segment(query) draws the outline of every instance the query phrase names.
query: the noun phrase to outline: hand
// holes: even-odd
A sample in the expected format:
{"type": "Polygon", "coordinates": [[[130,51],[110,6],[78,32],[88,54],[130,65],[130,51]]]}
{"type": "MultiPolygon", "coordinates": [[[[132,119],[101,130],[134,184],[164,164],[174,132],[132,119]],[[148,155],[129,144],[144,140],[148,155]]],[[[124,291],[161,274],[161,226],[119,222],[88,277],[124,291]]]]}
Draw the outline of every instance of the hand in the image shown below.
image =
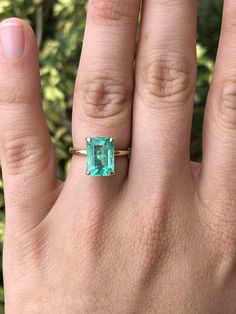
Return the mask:
{"type": "Polygon", "coordinates": [[[198,313],[231,314],[236,313],[236,120],[236,1],[225,0],[223,24],[215,72],[208,100],[204,128],[202,165],[190,164],[189,147],[196,72],[195,40],[196,0],[150,1],[143,2],[141,32],[134,72],[133,67],[136,28],[140,4],[138,0],[117,0],[111,1],[91,0],[88,10],[88,17],[83,49],[75,90],[73,117],[73,141],[75,147],[85,148],[85,136],[109,136],[115,138],[117,149],[127,149],[132,141],[132,152],[130,164],[127,157],[116,158],[116,176],[107,177],[85,176],[86,158],[74,156],[66,183],[57,181],[53,151],[43,115],[35,43],[33,32],[26,23],[17,19],[5,20],[0,27],[0,152],[5,186],[6,224],[4,251],[4,277],[7,314],[24,313],[90,313],[113,314],[130,313],[191,314],[198,313]],[[135,87],[133,77],[135,71],[135,87]]]}

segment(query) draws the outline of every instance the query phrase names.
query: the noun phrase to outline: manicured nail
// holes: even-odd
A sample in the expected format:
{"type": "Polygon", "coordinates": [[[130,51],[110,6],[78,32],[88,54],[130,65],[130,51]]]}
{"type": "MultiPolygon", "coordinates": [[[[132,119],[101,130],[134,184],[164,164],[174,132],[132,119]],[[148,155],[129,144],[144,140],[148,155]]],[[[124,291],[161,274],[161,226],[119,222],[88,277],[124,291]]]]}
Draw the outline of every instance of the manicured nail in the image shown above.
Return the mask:
{"type": "Polygon", "coordinates": [[[24,37],[24,33],[22,25],[12,22],[4,22],[0,24],[0,28],[1,44],[3,51],[5,57],[9,59],[15,59],[19,58],[23,55],[25,42],[24,37]]]}

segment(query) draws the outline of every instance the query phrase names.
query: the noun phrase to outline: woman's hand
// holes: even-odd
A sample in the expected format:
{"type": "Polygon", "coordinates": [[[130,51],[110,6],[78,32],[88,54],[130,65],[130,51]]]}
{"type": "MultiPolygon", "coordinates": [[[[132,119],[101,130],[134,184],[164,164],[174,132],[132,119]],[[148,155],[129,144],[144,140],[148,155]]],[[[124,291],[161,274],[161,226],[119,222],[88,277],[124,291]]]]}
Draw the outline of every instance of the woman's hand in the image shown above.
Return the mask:
{"type": "Polygon", "coordinates": [[[6,313],[69,313],[99,313],[103,314],[140,313],[180,314],[198,313],[231,314],[236,313],[236,26],[236,1],[225,0],[223,25],[215,72],[207,104],[203,140],[203,161],[201,165],[190,163],[189,148],[196,70],[195,39],[196,0],[147,0],[143,2],[140,40],[134,68],[134,53],[136,30],[140,4],[139,0],[91,0],[88,10],[88,17],[83,49],[75,90],[73,116],[73,141],[75,147],[85,148],[85,136],[108,136],[116,139],[116,149],[127,149],[132,142],[131,161],[126,157],[116,158],[116,176],[98,178],[85,175],[86,158],[74,156],[67,180],[64,184],[57,180],[52,146],[46,126],[41,105],[39,76],[34,34],[26,23],[17,19],[9,19],[1,23],[0,30],[0,151],[5,187],[6,223],[4,254],[4,274],[6,301],[6,313]]]}

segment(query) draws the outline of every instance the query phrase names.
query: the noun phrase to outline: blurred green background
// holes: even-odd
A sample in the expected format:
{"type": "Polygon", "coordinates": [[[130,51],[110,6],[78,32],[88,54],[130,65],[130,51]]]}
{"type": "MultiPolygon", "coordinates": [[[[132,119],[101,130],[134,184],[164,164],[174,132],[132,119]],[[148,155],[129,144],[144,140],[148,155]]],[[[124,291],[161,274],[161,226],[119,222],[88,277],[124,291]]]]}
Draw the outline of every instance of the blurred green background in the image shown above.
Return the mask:
{"type": "MultiPolygon", "coordinates": [[[[82,45],[85,21],[87,1],[81,0],[0,0],[0,20],[13,16],[25,19],[31,24],[35,31],[39,50],[39,57],[43,99],[43,103],[51,136],[54,144],[58,163],[58,176],[64,180],[69,164],[69,158],[68,149],[71,144],[71,137],[70,126],[73,88],[82,45]]],[[[198,66],[198,76],[195,100],[191,146],[191,150],[192,160],[201,161],[201,143],[202,123],[205,103],[208,89],[212,74],[217,47],[221,23],[222,7],[223,0],[198,0],[198,27],[197,44],[198,66]]],[[[2,245],[4,226],[4,208],[3,185],[2,180],[0,175],[0,241],[2,249],[2,245]]],[[[3,306],[3,289],[1,286],[0,293],[0,313],[4,313],[3,306]]]]}

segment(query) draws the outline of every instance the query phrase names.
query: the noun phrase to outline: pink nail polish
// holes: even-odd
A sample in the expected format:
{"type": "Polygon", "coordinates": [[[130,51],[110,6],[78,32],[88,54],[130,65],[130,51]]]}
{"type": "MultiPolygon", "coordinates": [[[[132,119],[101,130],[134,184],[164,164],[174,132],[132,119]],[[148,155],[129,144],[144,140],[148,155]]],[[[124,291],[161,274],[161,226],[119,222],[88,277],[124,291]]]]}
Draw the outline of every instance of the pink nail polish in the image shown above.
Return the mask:
{"type": "Polygon", "coordinates": [[[23,55],[24,51],[25,40],[24,39],[24,33],[22,25],[17,23],[11,22],[4,22],[0,24],[0,30],[1,44],[4,56],[8,59],[15,59],[19,58],[23,55]]]}

